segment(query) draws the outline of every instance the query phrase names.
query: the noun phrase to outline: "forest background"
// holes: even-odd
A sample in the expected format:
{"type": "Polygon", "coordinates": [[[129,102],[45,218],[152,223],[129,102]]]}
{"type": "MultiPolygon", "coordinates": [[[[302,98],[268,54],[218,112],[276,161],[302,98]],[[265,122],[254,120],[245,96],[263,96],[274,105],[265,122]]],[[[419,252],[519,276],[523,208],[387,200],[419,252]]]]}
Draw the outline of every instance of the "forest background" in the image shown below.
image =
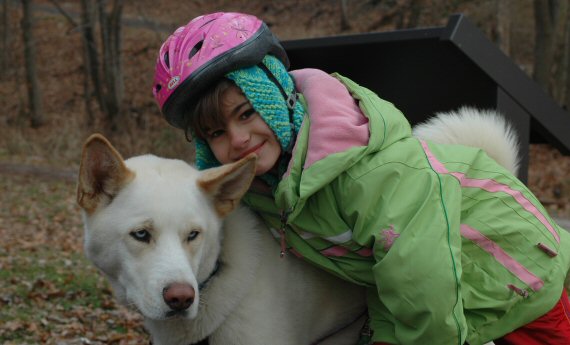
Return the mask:
{"type": "MultiPolygon", "coordinates": [[[[155,60],[160,44],[175,29],[197,15],[215,11],[237,11],[251,13],[263,19],[280,39],[285,40],[445,25],[451,13],[464,13],[492,41],[565,109],[570,103],[570,0],[285,0],[272,2],[261,0],[158,1],[142,0],[20,0],[2,0],[0,4],[0,177],[0,342],[4,344],[139,344],[149,341],[138,315],[116,304],[104,279],[83,257],[81,217],[75,202],[75,179],[82,143],[93,132],[104,133],[125,157],[147,153],[193,161],[193,153],[183,134],[168,126],[162,118],[151,93],[155,60]]],[[[570,159],[546,144],[533,144],[530,149],[529,186],[555,217],[570,218],[570,159]]]]}

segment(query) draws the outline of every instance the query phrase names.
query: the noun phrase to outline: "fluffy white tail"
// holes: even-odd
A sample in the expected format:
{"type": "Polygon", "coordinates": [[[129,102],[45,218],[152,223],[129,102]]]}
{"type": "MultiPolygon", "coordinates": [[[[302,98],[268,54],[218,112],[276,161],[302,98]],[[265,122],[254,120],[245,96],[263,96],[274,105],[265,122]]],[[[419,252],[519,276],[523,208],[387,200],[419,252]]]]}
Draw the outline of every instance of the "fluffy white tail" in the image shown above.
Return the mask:
{"type": "Polygon", "coordinates": [[[496,161],[510,171],[516,176],[519,168],[519,147],[517,134],[511,125],[496,110],[482,110],[470,107],[463,107],[455,111],[438,113],[427,121],[417,125],[412,129],[415,137],[443,144],[457,144],[480,148],[496,161]]]}

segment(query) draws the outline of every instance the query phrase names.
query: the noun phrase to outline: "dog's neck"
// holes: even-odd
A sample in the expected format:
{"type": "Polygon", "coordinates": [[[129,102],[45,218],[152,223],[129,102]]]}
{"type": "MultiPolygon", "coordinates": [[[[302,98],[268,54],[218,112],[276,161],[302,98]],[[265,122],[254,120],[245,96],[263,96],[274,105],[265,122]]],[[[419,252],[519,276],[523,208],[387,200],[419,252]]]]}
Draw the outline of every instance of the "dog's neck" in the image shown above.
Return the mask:
{"type": "Polygon", "coordinates": [[[218,259],[215,264],[214,268],[207,278],[199,284],[199,291],[202,292],[213,278],[217,275],[220,269],[221,265],[221,261],[218,259]]]}

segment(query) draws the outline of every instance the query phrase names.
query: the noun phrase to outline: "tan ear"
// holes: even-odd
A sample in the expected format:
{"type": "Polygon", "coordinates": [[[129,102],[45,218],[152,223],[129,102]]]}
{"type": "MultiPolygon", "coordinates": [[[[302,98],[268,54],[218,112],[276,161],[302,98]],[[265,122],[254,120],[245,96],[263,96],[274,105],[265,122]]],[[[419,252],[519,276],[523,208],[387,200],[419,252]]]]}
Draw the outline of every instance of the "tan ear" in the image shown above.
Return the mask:
{"type": "Polygon", "coordinates": [[[108,204],[115,197],[122,187],[134,178],[134,173],[125,166],[123,159],[119,152],[113,147],[105,137],[99,134],[92,134],[86,141],[83,148],[78,180],[77,199],[78,204],[88,213],[94,212],[99,206],[108,204]]]}
{"type": "Polygon", "coordinates": [[[237,162],[206,170],[202,174],[197,183],[198,187],[213,198],[216,210],[221,217],[225,216],[235,209],[241,199],[248,189],[255,175],[257,156],[254,154],[250,154],[237,162]]]}

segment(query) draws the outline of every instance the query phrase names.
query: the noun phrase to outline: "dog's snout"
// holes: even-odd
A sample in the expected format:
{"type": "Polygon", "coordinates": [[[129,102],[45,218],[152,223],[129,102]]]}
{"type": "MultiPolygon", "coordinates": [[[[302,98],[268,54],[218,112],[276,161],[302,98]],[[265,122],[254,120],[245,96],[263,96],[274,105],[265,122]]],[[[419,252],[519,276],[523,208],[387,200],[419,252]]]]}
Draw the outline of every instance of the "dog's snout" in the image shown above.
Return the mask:
{"type": "Polygon", "coordinates": [[[192,304],[195,297],[195,291],[193,287],[189,284],[185,283],[173,283],[163,289],[163,299],[170,308],[175,311],[181,311],[189,308],[192,304]]]}

